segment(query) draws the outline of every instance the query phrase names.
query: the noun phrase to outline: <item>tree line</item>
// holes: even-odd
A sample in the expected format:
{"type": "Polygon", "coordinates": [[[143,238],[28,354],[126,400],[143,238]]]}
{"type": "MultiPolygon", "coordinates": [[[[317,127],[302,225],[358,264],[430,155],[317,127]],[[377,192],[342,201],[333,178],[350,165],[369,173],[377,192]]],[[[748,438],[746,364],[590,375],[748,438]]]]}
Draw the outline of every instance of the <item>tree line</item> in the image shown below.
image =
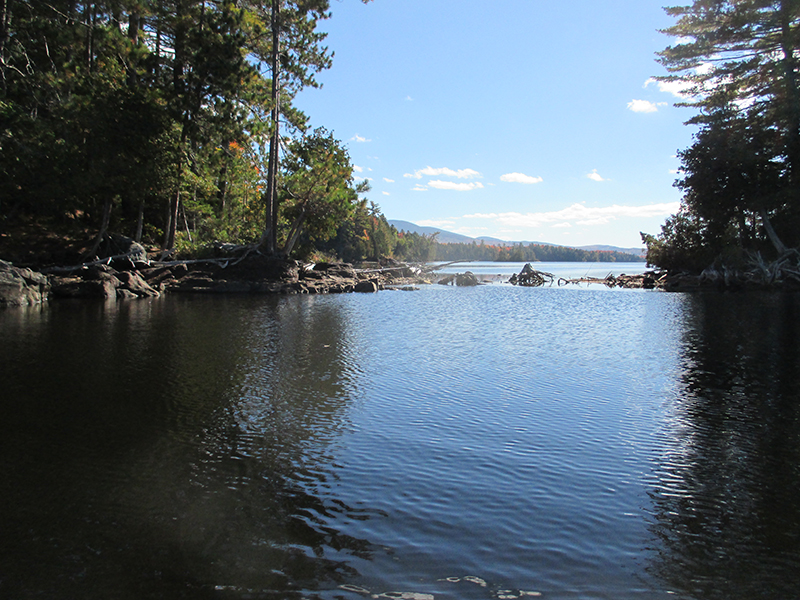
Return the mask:
{"type": "Polygon", "coordinates": [[[346,148],[324,128],[310,130],[307,117],[292,104],[300,89],[318,84],[314,76],[331,65],[332,54],[318,25],[330,16],[328,0],[0,0],[0,227],[22,216],[51,224],[78,223],[96,231],[98,243],[109,229],[169,250],[215,240],[245,243],[259,242],[268,252],[287,255],[302,246],[337,235],[341,225],[374,216],[361,196],[369,186],[356,180],[346,148]]]}
{"type": "Polygon", "coordinates": [[[699,126],[692,146],[679,152],[682,175],[675,185],[684,192],[680,211],[668,219],[658,236],[641,234],[648,248],[647,261],[664,269],[698,271],[716,262],[737,268],[746,265],[754,256],[779,257],[800,244],[800,0],[695,0],[692,5],[665,9],[678,21],[664,32],[677,38],[677,42],[660,53],[660,61],[670,73],[660,80],[681,86],[686,100],[680,104],[697,108],[697,114],[688,123],[699,126]]]}
{"type": "Polygon", "coordinates": [[[455,243],[437,244],[435,250],[436,260],[462,260],[512,262],[532,262],[536,261],[551,262],[629,262],[644,261],[642,257],[633,254],[615,251],[590,251],[561,246],[534,244],[489,245],[484,243],[471,242],[473,243],[455,243]]]}

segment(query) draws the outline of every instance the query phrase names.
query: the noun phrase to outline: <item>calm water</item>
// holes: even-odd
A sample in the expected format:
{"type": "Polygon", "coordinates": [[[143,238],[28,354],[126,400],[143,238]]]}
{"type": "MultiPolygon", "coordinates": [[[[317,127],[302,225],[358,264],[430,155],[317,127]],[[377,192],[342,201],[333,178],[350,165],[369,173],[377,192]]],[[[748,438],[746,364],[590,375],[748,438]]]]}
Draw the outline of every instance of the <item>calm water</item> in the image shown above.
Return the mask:
{"type": "Polygon", "coordinates": [[[800,597],[800,297],[760,294],[685,294],[580,288],[520,288],[504,285],[458,288],[433,285],[418,291],[320,297],[176,297],[115,303],[54,303],[45,308],[0,311],[0,460],[0,597],[64,599],[424,598],[477,600],[537,597],[557,599],[788,599],[800,597]]]}
{"type": "MultiPolygon", "coordinates": [[[[631,275],[645,272],[648,268],[645,262],[534,262],[530,265],[536,270],[553,274],[556,278],[573,279],[584,277],[604,278],[610,274],[616,275],[625,274],[631,275]]],[[[522,262],[505,262],[478,261],[474,262],[451,264],[441,269],[441,273],[462,273],[468,269],[479,276],[502,278],[505,282],[513,273],[519,273],[526,263],[522,262]]]]}

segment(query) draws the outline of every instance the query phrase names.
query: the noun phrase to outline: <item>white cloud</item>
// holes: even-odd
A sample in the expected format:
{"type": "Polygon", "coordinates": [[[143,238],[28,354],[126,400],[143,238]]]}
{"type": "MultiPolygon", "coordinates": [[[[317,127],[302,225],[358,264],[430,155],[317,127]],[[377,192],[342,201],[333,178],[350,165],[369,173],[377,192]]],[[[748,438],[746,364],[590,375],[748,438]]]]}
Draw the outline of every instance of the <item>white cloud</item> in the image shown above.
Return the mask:
{"type": "Polygon", "coordinates": [[[385,191],[383,191],[382,194],[386,196],[390,196],[390,193],[385,191]]]}
{"type": "Polygon", "coordinates": [[[369,142],[373,141],[371,140],[359,135],[360,134],[356,134],[348,141],[354,141],[360,143],[369,142]]]}
{"type": "Polygon", "coordinates": [[[403,175],[404,177],[420,179],[424,176],[447,176],[459,178],[472,178],[482,176],[479,172],[469,168],[465,169],[453,170],[445,167],[441,168],[435,168],[428,166],[424,168],[416,171],[412,174],[408,173],[403,175]]]}
{"type": "Polygon", "coordinates": [[[600,182],[607,181],[606,179],[601,176],[597,173],[597,169],[594,169],[591,173],[587,174],[586,177],[593,180],[594,181],[600,182]]]}
{"type": "Polygon", "coordinates": [[[627,104],[627,108],[633,112],[640,113],[650,113],[658,111],[658,106],[663,106],[668,104],[665,102],[654,103],[646,100],[639,100],[635,99],[627,104]]]}
{"type": "Polygon", "coordinates": [[[407,96],[406,97],[406,101],[413,101],[413,98],[409,95],[407,96]]]}
{"type": "Polygon", "coordinates": [[[391,179],[384,177],[383,180],[388,183],[393,183],[396,182],[392,179],[391,179]]]}
{"type": "Polygon", "coordinates": [[[627,206],[615,205],[604,207],[588,207],[582,204],[574,204],[558,211],[531,213],[508,212],[504,213],[479,213],[463,216],[466,218],[490,220],[502,226],[513,227],[538,227],[543,225],[556,224],[560,227],[566,228],[573,224],[586,225],[603,225],[620,218],[642,218],[665,217],[677,212],[680,207],[680,202],[673,202],[638,206],[627,206]]]}
{"type": "Polygon", "coordinates": [[[420,192],[423,191],[427,191],[427,187],[423,186],[425,185],[418,184],[410,191],[416,191],[420,192]]]}
{"type": "Polygon", "coordinates": [[[552,228],[571,228],[572,226],[570,223],[566,222],[562,223],[559,223],[552,225],[552,228]]]}
{"type": "MultiPolygon", "coordinates": [[[[651,84],[656,84],[660,92],[668,93],[680,99],[688,99],[692,96],[689,92],[693,84],[685,79],[678,79],[666,81],[660,81],[654,78],[649,78],[644,83],[643,88],[647,88],[651,84]]],[[[707,61],[700,64],[693,69],[694,73],[698,75],[709,75],[715,68],[713,63],[707,61]]]]}
{"type": "Polygon", "coordinates": [[[452,220],[419,220],[421,221],[416,221],[416,225],[423,227],[450,228],[455,225],[455,222],[452,220]]]}
{"type": "Polygon", "coordinates": [[[669,93],[678,98],[685,98],[689,95],[686,92],[691,84],[690,84],[684,80],[664,81],[659,81],[654,78],[649,78],[645,83],[643,87],[646,88],[651,84],[656,84],[660,92],[669,93]]]}
{"type": "Polygon", "coordinates": [[[353,170],[358,173],[360,173],[364,171],[364,168],[360,166],[356,165],[353,165],[353,170]]]}
{"type": "Polygon", "coordinates": [[[699,75],[703,75],[710,74],[715,68],[714,63],[710,62],[704,62],[697,66],[694,70],[699,75]]]}
{"type": "Polygon", "coordinates": [[[529,176],[521,173],[514,172],[501,175],[500,180],[507,182],[513,182],[527,184],[532,184],[539,183],[544,180],[540,177],[529,176]]]}
{"type": "Polygon", "coordinates": [[[431,187],[438,189],[461,191],[468,191],[485,187],[480,182],[460,183],[438,180],[432,180],[427,184],[431,187]]]}

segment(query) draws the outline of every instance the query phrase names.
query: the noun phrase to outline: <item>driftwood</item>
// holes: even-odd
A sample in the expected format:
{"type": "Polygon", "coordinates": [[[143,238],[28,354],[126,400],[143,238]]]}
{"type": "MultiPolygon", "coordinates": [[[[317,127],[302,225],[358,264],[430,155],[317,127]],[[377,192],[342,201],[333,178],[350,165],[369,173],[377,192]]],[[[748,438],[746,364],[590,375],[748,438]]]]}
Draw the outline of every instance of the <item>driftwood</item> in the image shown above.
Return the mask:
{"type": "MultiPolygon", "coordinates": [[[[224,269],[231,265],[236,265],[253,253],[260,254],[257,243],[244,246],[234,245],[228,251],[236,252],[243,251],[241,256],[235,257],[231,256],[225,257],[178,260],[163,260],[163,258],[174,253],[174,250],[162,252],[162,259],[149,259],[145,261],[136,261],[149,268],[199,264],[209,264],[218,265],[224,269]]],[[[69,273],[93,266],[104,265],[109,265],[114,261],[132,257],[141,253],[140,249],[135,249],[126,253],[114,255],[70,266],[54,266],[41,269],[41,273],[69,273]]]]}
{"type": "Polygon", "coordinates": [[[531,267],[530,263],[527,263],[523,268],[519,274],[512,275],[508,282],[513,285],[517,285],[531,287],[538,287],[543,286],[546,284],[552,284],[555,278],[553,274],[536,270],[531,267]]]}
{"type": "Polygon", "coordinates": [[[113,261],[128,258],[140,252],[137,250],[133,250],[124,254],[115,255],[71,266],[57,266],[44,268],[39,271],[43,273],[67,273],[83,269],[88,267],[100,265],[108,265],[113,261]]]}
{"type": "Polygon", "coordinates": [[[466,259],[460,259],[462,260],[457,260],[444,263],[436,265],[431,265],[427,264],[422,267],[425,270],[431,272],[456,264],[463,263],[474,262],[466,259]]]}
{"type": "Polygon", "coordinates": [[[621,274],[616,276],[611,273],[604,278],[587,277],[568,279],[559,277],[558,286],[573,284],[601,284],[611,288],[616,287],[630,289],[651,289],[661,286],[667,277],[666,273],[647,272],[642,274],[632,275],[621,274]]]}

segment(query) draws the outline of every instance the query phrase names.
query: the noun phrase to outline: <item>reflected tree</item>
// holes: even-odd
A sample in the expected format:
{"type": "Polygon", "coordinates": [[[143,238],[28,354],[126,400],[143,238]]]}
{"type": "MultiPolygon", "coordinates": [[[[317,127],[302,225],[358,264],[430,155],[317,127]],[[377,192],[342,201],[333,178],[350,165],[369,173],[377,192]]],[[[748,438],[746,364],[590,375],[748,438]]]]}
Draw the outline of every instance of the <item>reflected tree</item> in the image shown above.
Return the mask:
{"type": "Polygon", "coordinates": [[[793,296],[736,296],[701,294],[694,296],[686,330],[681,389],[667,435],[673,440],[657,471],[658,480],[651,493],[656,512],[652,529],[661,544],[651,569],[672,588],[698,598],[784,598],[793,596],[800,587],[800,406],[796,401],[800,393],[800,302],[793,296]]]}
{"type": "Polygon", "coordinates": [[[0,429],[7,468],[0,484],[0,521],[5,537],[0,552],[3,575],[0,592],[4,597],[63,596],[86,598],[234,598],[254,590],[263,598],[313,597],[314,590],[327,589],[358,577],[353,562],[370,559],[373,544],[348,530],[347,524],[380,516],[378,512],[343,502],[336,494],[336,446],[347,424],[349,407],[355,396],[356,361],[350,354],[346,316],[339,306],[307,298],[190,299],[166,303],[80,307],[69,319],[24,323],[31,344],[21,348],[16,342],[0,347],[0,373],[12,398],[6,399],[0,429]],[[60,351],[59,340],[69,340],[70,353],[60,351]],[[45,378],[40,371],[41,359],[51,365],[45,378]],[[95,374],[87,375],[86,364],[94,365],[95,374]]]}

